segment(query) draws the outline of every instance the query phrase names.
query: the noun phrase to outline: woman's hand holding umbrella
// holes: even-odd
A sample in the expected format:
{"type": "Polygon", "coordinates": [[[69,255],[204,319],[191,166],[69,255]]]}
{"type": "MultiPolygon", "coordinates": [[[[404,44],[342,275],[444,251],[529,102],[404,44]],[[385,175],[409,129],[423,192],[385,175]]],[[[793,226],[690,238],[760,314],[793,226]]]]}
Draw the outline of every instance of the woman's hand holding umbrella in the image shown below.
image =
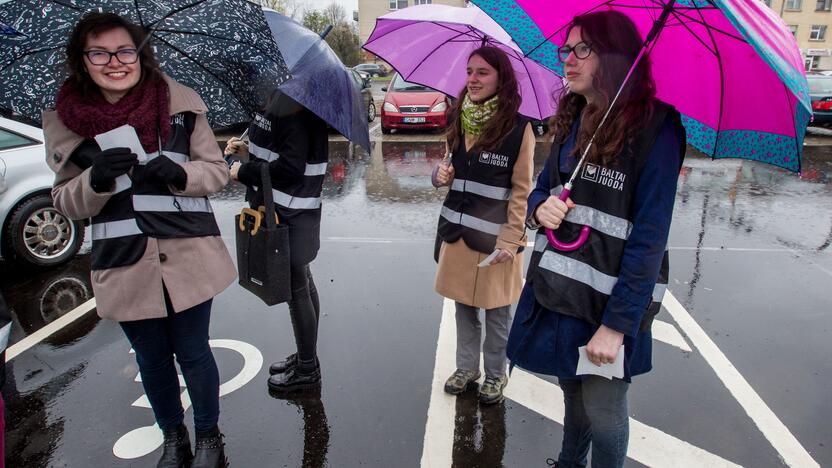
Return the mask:
{"type": "Polygon", "coordinates": [[[436,184],[440,187],[450,185],[454,177],[454,169],[450,162],[443,160],[438,166],[435,178],[436,184]]]}
{"type": "Polygon", "coordinates": [[[558,229],[561,223],[565,217],[568,211],[576,206],[574,202],[568,198],[565,202],[561,200],[556,196],[550,196],[546,201],[539,205],[534,214],[537,222],[547,229],[554,230],[558,229]]]}

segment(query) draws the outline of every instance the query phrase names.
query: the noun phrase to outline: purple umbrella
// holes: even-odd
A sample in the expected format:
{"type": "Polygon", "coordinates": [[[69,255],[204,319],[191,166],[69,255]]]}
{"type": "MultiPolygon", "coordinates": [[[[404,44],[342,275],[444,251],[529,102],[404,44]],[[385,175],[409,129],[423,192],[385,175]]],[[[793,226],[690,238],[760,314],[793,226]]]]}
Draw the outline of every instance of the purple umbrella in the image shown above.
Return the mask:
{"type": "MultiPolygon", "coordinates": [[[[657,88],[657,97],[675,106],[681,112],[689,144],[714,158],[743,158],[771,164],[799,172],[805,132],[812,113],[803,63],[795,39],[782,20],[760,1],[749,0],[578,0],[551,2],[528,0],[471,0],[502,26],[521,47],[525,55],[559,73],[564,69],[558,58],[557,49],[564,44],[568,27],[574,17],[584,13],[608,10],[616,10],[630,16],[645,38],[642,54],[649,53],[657,88]]],[[[587,238],[589,228],[585,226],[578,241],[568,244],[557,241],[551,231],[546,230],[550,243],[561,250],[574,250],[587,238]]],[[[561,196],[565,198],[571,188],[571,178],[561,196]]]]}
{"type": "Polygon", "coordinates": [[[431,87],[451,96],[457,96],[465,85],[467,60],[471,52],[485,44],[500,48],[510,57],[520,88],[521,101],[520,114],[536,119],[547,118],[555,113],[554,92],[559,92],[563,85],[561,77],[551,70],[533,60],[526,58],[520,48],[505,31],[486,14],[477,8],[460,8],[441,5],[420,5],[401,10],[379,17],[376,26],[363,48],[382,58],[393,66],[405,80],[431,87]]]}

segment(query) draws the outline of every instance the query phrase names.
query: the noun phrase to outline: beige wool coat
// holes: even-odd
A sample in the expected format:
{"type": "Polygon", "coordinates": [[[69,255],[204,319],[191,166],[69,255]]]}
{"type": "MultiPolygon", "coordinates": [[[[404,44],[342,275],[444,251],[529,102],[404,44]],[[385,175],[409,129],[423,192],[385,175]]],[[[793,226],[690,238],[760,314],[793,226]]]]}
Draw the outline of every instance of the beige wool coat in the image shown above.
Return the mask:
{"type": "MultiPolygon", "coordinates": [[[[525,227],[527,200],[532,187],[533,162],[535,139],[531,126],[527,124],[523,137],[518,158],[513,170],[511,195],[509,201],[507,222],[502,225],[495,248],[506,250],[514,255],[512,260],[485,267],[476,266],[488,256],[468,247],[462,238],[451,244],[441,243],[435,285],[436,291],[442,296],[470,306],[487,309],[509,305],[518,300],[522,289],[523,252],[517,253],[519,247],[525,247],[527,239],[525,227]]],[[[465,135],[466,148],[471,148],[476,141],[476,137],[465,135]]]]}
{"type": "MultiPolygon", "coordinates": [[[[192,238],[164,239],[149,238],[144,254],[136,264],[121,267],[92,271],[92,283],[98,314],[103,318],[124,321],[163,317],[167,315],[163,293],[163,283],[167,289],[174,309],[177,313],[212,298],[231,284],[236,276],[236,269],[222,239],[218,235],[192,238]]],[[[82,170],[69,160],[70,156],[84,140],[63,124],[54,110],[44,112],[43,117],[47,162],[56,175],[52,191],[55,207],[71,219],[77,220],[90,218],[98,214],[113,193],[96,193],[90,185],[90,169],[82,170]]],[[[186,189],[173,193],[185,196],[204,196],[220,191],[229,181],[228,169],[206,118],[207,106],[195,91],[166,77],[169,89],[171,115],[183,112],[192,112],[198,115],[190,142],[190,161],[182,164],[187,174],[186,189]]]]}

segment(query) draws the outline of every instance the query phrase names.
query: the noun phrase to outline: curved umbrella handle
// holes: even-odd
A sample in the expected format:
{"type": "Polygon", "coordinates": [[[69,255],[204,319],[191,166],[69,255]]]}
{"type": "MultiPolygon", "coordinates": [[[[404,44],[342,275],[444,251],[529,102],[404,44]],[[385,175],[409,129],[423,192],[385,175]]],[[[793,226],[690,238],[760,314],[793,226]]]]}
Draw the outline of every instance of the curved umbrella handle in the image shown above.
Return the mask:
{"type": "MultiPolygon", "coordinates": [[[[588,239],[590,231],[590,227],[584,224],[577,239],[569,243],[558,240],[555,236],[554,231],[548,228],[545,230],[547,238],[551,246],[560,251],[573,251],[581,247],[588,239]]],[[[570,194],[571,190],[565,187],[560,194],[559,199],[565,202],[570,194]]]]}

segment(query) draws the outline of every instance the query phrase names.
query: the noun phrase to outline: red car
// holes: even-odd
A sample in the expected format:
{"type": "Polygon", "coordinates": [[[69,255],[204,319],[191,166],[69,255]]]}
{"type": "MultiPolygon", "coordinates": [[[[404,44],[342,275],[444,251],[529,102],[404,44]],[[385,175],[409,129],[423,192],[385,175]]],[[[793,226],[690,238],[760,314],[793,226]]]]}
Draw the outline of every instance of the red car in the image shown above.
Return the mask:
{"type": "Polygon", "coordinates": [[[440,130],[447,127],[448,121],[449,102],[446,95],[429,87],[405,81],[400,75],[396,73],[389,88],[385,87],[381,90],[386,92],[381,112],[381,125],[382,133],[388,134],[394,129],[429,129],[440,130]]]}

